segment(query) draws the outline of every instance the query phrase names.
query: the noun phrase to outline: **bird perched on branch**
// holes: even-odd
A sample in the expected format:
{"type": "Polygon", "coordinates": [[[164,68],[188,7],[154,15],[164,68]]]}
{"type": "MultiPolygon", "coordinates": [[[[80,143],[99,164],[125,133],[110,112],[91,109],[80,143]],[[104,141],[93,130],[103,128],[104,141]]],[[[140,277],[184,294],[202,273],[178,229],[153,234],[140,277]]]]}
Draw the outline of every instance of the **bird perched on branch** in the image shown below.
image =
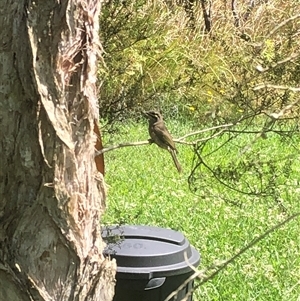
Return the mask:
{"type": "Polygon", "coordinates": [[[171,155],[175,165],[179,173],[182,171],[181,165],[180,165],[176,156],[177,150],[175,146],[175,144],[172,137],[170,133],[166,127],[162,116],[159,112],[155,111],[149,111],[143,113],[146,118],[147,116],[147,118],[149,122],[149,132],[151,139],[148,140],[152,143],[155,143],[160,147],[164,149],[168,150],[171,155]]]}

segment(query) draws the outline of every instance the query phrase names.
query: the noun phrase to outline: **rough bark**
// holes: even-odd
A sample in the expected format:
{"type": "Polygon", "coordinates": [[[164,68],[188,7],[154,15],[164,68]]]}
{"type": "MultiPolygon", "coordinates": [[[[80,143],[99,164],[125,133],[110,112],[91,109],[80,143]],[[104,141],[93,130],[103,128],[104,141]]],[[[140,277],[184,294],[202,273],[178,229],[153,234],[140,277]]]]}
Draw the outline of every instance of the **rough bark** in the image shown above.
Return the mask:
{"type": "Polygon", "coordinates": [[[94,132],[94,123],[98,118],[96,87],[97,58],[100,53],[100,45],[98,39],[98,18],[101,2],[97,0],[47,0],[41,1],[17,0],[0,0],[0,9],[0,142],[0,300],[90,300],[105,301],[112,300],[114,284],[115,262],[104,259],[102,255],[104,244],[101,238],[100,227],[100,218],[105,206],[105,189],[102,175],[97,171],[94,159],[96,136],[94,132]]]}

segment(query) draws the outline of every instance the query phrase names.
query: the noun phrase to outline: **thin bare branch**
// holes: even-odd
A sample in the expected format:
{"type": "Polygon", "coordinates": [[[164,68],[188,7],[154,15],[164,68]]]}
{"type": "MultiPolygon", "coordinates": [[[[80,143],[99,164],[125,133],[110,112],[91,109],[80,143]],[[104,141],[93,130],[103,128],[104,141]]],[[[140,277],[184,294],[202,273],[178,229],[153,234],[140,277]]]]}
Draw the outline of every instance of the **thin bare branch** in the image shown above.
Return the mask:
{"type": "MultiPolygon", "coordinates": [[[[186,145],[194,146],[201,142],[205,142],[223,134],[225,132],[231,132],[230,128],[234,126],[239,124],[243,117],[241,117],[237,122],[220,125],[212,127],[189,133],[181,137],[173,139],[175,143],[186,145]],[[212,135],[199,139],[191,141],[185,141],[186,138],[193,136],[197,136],[197,135],[216,130],[221,129],[212,135]]],[[[140,146],[149,144],[153,143],[149,140],[145,141],[133,142],[126,142],[106,147],[99,151],[95,151],[95,157],[107,152],[120,148],[134,146],[140,146]]],[[[299,102],[300,100],[298,100],[285,107],[278,113],[264,113],[268,116],[275,121],[281,117],[289,110],[299,102]]],[[[262,131],[256,131],[260,138],[268,129],[265,126],[262,131]]],[[[280,85],[279,87],[283,88],[280,85]]],[[[254,131],[251,132],[254,133],[254,131]]],[[[300,92],[300,87],[299,90],[300,92]]],[[[244,131],[239,131],[242,132],[244,131]]]]}
{"type": "Polygon", "coordinates": [[[150,141],[148,139],[147,141],[133,142],[128,142],[119,144],[106,147],[99,151],[97,151],[95,152],[95,156],[97,156],[110,151],[120,148],[124,147],[137,146],[145,145],[150,144],[150,141]]]}
{"type": "Polygon", "coordinates": [[[286,106],[279,111],[279,113],[273,113],[267,114],[268,116],[274,120],[277,120],[284,116],[287,112],[288,111],[292,109],[293,107],[299,103],[300,99],[297,99],[297,100],[286,106]]]}
{"type": "MultiPolygon", "coordinates": [[[[211,136],[199,139],[189,143],[185,142],[181,140],[178,143],[186,144],[195,145],[200,142],[204,142],[212,139],[218,136],[227,131],[227,128],[223,129],[211,136]]],[[[175,142],[177,141],[175,140],[174,140],[175,142]]]]}
{"type": "Polygon", "coordinates": [[[263,89],[271,88],[272,89],[285,90],[289,90],[295,92],[300,92],[300,87],[293,87],[287,86],[275,85],[263,83],[256,85],[253,89],[253,91],[257,91],[263,89]]]}
{"type": "MultiPolygon", "coordinates": [[[[213,127],[186,134],[186,135],[181,137],[177,139],[172,139],[177,143],[187,145],[195,145],[199,142],[206,141],[210,139],[214,138],[224,132],[226,128],[230,127],[234,125],[234,123],[229,123],[231,124],[226,124],[213,127]],[[188,137],[200,134],[206,132],[214,130],[219,128],[223,128],[223,130],[209,137],[197,140],[190,142],[184,141],[182,141],[188,137]]],[[[98,156],[104,153],[120,148],[134,146],[140,146],[149,144],[153,143],[148,140],[147,141],[131,142],[120,143],[120,144],[110,146],[106,147],[99,151],[95,151],[95,156],[98,156]]]]}
{"type": "Polygon", "coordinates": [[[300,216],[300,212],[296,212],[288,217],[286,219],[272,227],[258,237],[254,239],[237,253],[233,256],[224,262],[219,265],[213,265],[207,269],[206,268],[206,272],[212,269],[219,268],[210,275],[202,279],[200,283],[195,287],[195,289],[201,285],[201,284],[205,283],[211,279],[231,263],[232,263],[239,257],[244,253],[251,248],[270,234],[277,230],[292,220],[300,216]]]}
{"type": "Polygon", "coordinates": [[[177,295],[180,290],[184,287],[191,281],[197,277],[201,281],[192,288],[188,293],[182,301],[187,301],[191,294],[198,288],[202,285],[210,280],[214,277],[221,271],[227,267],[228,265],[232,263],[239,257],[248,250],[272,233],[294,219],[300,216],[300,211],[291,215],[281,222],[272,227],[266,231],[258,237],[254,239],[237,253],[226,261],[219,262],[212,265],[204,270],[198,270],[190,277],[175,291],[167,297],[164,301],[168,301],[177,295]],[[206,275],[212,270],[214,271],[210,275],[206,275]]]}
{"type": "Polygon", "coordinates": [[[205,25],[205,29],[208,34],[211,30],[212,25],[211,16],[211,1],[209,1],[201,0],[201,5],[204,21],[205,25]],[[208,8],[205,7],[208,5],[208,8]]]}
{"type": "Polygon", "coordinates": [[[236,5],[236,1],[234,0],[232,0],[231,3],[231,8],[234,20],[234,25],[237,27],[241,26],[240,25],[239,15],[238,14],[236,5]]]}
{"type": "Polygon", "coordinates": [[[200,134],[217,129],[222,128],[227,128],[232,126],[236,124],[237,123],[227,123],[229,124],[220,125],[209,128],[204,129],[190,133],[187,134],[173,141],[175,141],[179,143],[183,140],[191,136],[194,136],[200,134]]]}
{"type": "Polygon", "coordinates": [[[256,70],[262,73],[270,70],[271,69],[272,69],[282,64],[284,64],[290,61],[292,61],[296,58],[300,56],[300,53],[294,53],[292,54],[288,57],[275,63],[271,64],[271,66],[269,67],[264,68],[260,65],[256,66],[256,70]]]}
{"type": "Polygon", "coordinates": [[[269,39],[272,35],[282,27],[286,25],[288,23],[298,18],[300,18],[300,14],[296,14],[298,15],[295,15],[285,20],[279,24],[272,30],[269,33],[265,38],[265,40],[269,39]]]}

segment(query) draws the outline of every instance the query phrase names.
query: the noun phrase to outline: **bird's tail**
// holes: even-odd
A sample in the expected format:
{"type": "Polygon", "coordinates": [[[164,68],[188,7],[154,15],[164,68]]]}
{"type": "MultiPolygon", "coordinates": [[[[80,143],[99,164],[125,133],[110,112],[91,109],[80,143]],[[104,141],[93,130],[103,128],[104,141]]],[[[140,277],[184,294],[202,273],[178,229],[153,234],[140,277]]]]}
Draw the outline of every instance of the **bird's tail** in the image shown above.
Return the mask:
{"type": "Polygon", "coordinates": [[[182,172],[182,168],[179,162],[178,161],[176,154],[176,151],[172,149],[169,149],[170,154],[171,152],[172,158],[177,169],[180,174],[182,172]]]}

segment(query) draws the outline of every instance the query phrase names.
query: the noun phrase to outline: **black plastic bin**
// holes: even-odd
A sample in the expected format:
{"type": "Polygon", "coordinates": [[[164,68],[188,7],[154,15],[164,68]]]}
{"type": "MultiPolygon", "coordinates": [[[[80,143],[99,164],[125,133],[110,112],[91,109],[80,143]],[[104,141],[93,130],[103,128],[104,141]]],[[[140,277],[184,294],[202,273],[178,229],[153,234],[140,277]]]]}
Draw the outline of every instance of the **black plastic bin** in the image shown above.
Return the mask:
{"type": "MultiPolygon", "coordinates": [[[[113,301],[163,301],[169,294],[178,289],[193,273],[190,265],[197,267],[200,261],[200,254],[189,243],[182,233],[169,229],[147,226],[134,226],[124,225],[120,226],[106,227],[103,231],[103,238],[107,244],[104,254],[116,259],[117,267],[115,295],[113,301]],[[186,254],[187,262],[184,254],[186,254]]],[[[193,281],[190,281],[177,295],[177,301],[181,301],[193,287],[193,281]]],[[[188,300],[192,301],[192,295],[188,300]]]]}

